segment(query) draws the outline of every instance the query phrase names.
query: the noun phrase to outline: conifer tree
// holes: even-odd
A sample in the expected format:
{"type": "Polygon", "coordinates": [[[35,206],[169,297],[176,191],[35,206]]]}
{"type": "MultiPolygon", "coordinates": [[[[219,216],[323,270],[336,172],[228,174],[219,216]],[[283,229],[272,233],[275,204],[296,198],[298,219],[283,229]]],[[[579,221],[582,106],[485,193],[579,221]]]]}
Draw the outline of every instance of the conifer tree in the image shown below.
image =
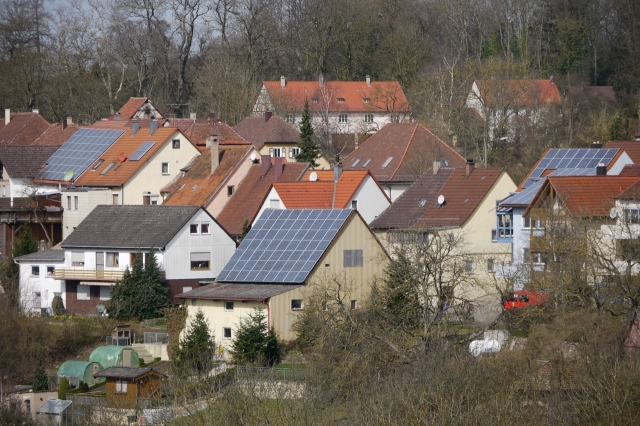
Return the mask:
{"type": "Polygon", "coordinates": [[[214,334],[210,331],[203,312],[199,309],[180,343],[180,347],[177,352],[176,361],[177,367],[184,373],[198,373],[196,374],[208,373],[213,367],[213,359],[216,347],[214,334]]]}
{"type": "Polygon", "coordinates": [[[280,352],[275,332],[272,328],[269,332],[266,321],[266,317],[262,309],[256,309],[246,318],[241,319],[239,328],[236,332],[236,336],[233,342],[230,352],[235,363],[240,364],[274,365],[280,361],[280,352]]]}
{"type": "Polygon", "coordinates": [[[33,383],[33,391],[35,392],[48,391],[49,387],[49,382],[48,377],[46,373],[44,359],[41,351],[38,354],[33,383]]]}
{"type": "Polygon", "coordinates": [[[300,141],[299,145],[300,151],[296,157],[296,161],[304,163],[309,163],[314,167],[318,167],[319,165],[316,161],[320,156],[320,151],[313,139],[314,131],[311,123],[311,119],[309,111],[308,99],[305,99],[305,101],[300,128],[300,141]]]}

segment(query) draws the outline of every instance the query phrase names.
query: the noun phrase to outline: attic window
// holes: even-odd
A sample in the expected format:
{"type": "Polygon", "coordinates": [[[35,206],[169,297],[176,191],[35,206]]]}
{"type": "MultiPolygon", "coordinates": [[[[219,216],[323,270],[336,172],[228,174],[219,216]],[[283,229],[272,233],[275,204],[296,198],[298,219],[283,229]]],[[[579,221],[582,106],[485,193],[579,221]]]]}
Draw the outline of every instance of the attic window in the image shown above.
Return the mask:
{"type": "Polygon", "coordinates": [[[312,98],[312,103],[318,103],[318,98],[312,98]]]}
{"type": "Polygon", "coordinates": [[[369,98],[363,98],[364,103],[370,103],[371,101],[371,99],[369,98]]]}
{"type": "Polygon", "coordinates": [[[367,167],[372,160],[372,158],[368,158],[365,163],[360,167],[364,168],[367,167]]]}
{"type": "Polygon", "coordinates": [[[101,175],[105,175],[115,164],[115,162],[111,162],[100,174],[101,175]]]}
{"type": "Polygon", "coordinates": [[[392,161],[393,157],[389,157],[382,166],[381,168],[384,168],[392,161]]]}
{"type": "Polygon", "coordinates": [[[344,103],[345,101],[345,99],[343,98],[337,98],[337,102],[340,103],[344,103]]]}
{"type": "Polygon", "coordinates": [[[362,158],[360,157],[358,158],[354,161],[354,162],[351,167],[352,168],[356,167],[356,165],[360,162],[362,158]]]}
{"type": "Polygon", "coordinates": [[[426,203],[426,200],[425,199],[421,199],[419,203],[420,207],[424,207],[426,203]]]}
{"type": "Polygon", "coordinates": [[[94,166],[92,169],[92,170],[96,170],[104,161],[103,159],[100,159],[94,166]]]}

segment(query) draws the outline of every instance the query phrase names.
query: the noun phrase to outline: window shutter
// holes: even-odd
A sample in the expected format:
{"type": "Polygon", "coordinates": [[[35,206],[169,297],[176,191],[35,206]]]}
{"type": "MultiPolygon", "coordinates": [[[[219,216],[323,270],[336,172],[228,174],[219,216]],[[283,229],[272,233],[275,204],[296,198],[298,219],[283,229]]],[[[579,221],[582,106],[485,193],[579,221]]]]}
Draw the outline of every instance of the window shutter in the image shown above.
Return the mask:
{"type": "Polygon", "coordinates": [[[72,261],[75,262],[84,262],[84,252],[72,252],[72,261]]]}
{"type": "Polygon", "coordinates": [[[193,261],[209,261],[211,256],[210,257],[210,252],[196,252],[190,254],[190,260],[193,261]]]}

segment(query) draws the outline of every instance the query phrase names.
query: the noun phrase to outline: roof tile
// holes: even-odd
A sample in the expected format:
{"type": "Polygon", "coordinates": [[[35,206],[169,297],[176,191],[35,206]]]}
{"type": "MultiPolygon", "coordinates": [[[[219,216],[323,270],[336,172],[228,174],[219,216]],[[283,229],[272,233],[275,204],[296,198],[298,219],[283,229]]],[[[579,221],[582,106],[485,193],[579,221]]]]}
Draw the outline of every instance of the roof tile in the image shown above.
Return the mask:
{"type": "Polygon", "coordinates": [[[38,137],[51,126],[43,117],[36,113],[11,113],[9,124],[5,125],[4,120],[0,121],[0,146],[19,145],[35,145],[38,137]]]}
{"type": "Polygon", "coordinates": [[[559,104],[561,100],[560,92],[554,82],[549,79],[526,79],[521,80],[476,80],[475,83],[484,102],[485,106],[490,108],[506,106],[532,107],[550,104],[559,104]]]}
{"type": "Polygon", "coordinates": [[[299,143],[299,133],[293,126],[278,117],[273,116],[267,120],[263,117],[247,117],[235,126],[233,129],[238,135],[250,142],[259,150],[266,143],[299,143]]]}

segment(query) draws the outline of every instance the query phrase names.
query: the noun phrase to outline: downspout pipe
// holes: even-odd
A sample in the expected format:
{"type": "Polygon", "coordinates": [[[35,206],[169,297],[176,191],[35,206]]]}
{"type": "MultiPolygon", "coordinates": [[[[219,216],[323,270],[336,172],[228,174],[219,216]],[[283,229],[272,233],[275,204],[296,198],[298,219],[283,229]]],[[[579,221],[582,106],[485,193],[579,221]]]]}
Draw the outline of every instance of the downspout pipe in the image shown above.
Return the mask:
{"type": "Polygon", "coordinates": [[[270,310],[270,306],[268,302],[268,299],[265,299],[260,302],[267,307],[267,318],[268,332],[269,334],[271,333],[271,329],[270,310]]]}

